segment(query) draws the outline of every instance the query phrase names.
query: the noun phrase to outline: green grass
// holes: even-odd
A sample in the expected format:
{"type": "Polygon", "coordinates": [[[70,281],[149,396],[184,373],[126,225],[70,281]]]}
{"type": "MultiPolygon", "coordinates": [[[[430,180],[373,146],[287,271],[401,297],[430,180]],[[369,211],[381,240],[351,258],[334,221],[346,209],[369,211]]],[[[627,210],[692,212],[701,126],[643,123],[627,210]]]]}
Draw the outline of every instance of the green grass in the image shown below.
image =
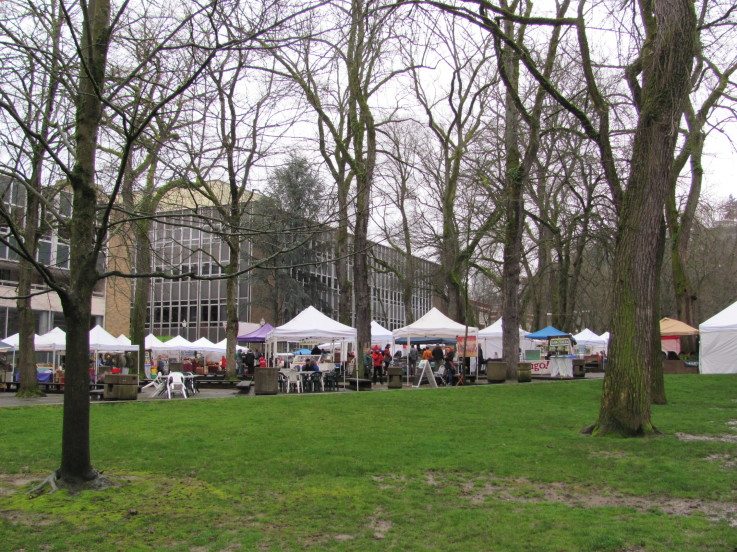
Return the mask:
{"type": "Polygon", "coordinates": [[[591,380],[545,384],[481,386],[449,389],[107,404],[92,405],[92,457],[95,468],[126,483],[120,487],[71,495],[64,491],[28,500],[27,491],[59,465],[61,407],[0,408],[0,550],[107,550],[409,551],[727,551],[737,549],[737,500],[737,442],[678,440],[676,432],[705,436],[735,435],[726,422],[737,419],[737,376],[666,376],[669,405],[653,407],[653,422],[664,435],[647,439],[592,438],[580,434],[580,429],[596,420],[602,381],[591,380]],[[25,479],[30,481],[17,487],[12,482],[25,479]]]}

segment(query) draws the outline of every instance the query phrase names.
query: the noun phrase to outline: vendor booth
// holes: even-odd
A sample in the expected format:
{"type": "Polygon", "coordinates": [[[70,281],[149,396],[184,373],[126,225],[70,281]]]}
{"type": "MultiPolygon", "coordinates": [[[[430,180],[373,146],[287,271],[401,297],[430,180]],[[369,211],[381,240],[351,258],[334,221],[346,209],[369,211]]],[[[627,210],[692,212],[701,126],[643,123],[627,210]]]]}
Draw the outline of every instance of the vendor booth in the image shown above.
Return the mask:
{"type": "Polygon", "coordinates": [[[699,330],[685,323],[675,319],[667,318],[660,319],[661,349],[664,353],[674,353],[677,355],[681,353],[681,337],[698,335],[699,330]]]}
{"type": "MultiPolygon", "coordinates": [[[[348,349],[351,344],[355,345],[357,338],[357,330],[332,319],[311,306],[305,309],[284,325],[273,328],[266,336],[265,349],[271,369],[276,370],[276,361],[279,357],[277,346],[279,342],[300,343],[314,345],[325,341],[340,345],[340,358],[341,362],[348,358],[348,349]]],[[[319,364],[320,371],[331,371],[335,369],[335,363],[326,361],[319,364]]],[[[259,375],[259,369],[255,373],[259,375]]],[[[343,376],[345,378],[346,369],[343,376]]]]}
{"type": "Polygon", "coordinates": [[[737,373],[737,301],[720,312],[699,325],[700,339],[700,347],[699,370],[701,374],[732,374],[737,373]]]}
{"type": "MultiPolygon", "coordinates": [[[[467,357],[477,358],[477,346],[478,328],[465,325],[454,321],[441,312],[434,307],[415,322],[407,326],[394,330],[392,334],[394,338],[406,338],[408,347],[414,343],[412,338],[439,339],[455,339],[458,347],[456,358],[467,357]]],[[[424,379],[421,371],[416,378],[417,386],[424,379]]],[[[428,380],[431,384],[435,382],[434,375],[430,374],[428,380]]],[[[421,362],[417,368],[424,367],[421,362]]]]}
{"type": "Polygon", "coordinates": [[[576,357],[573,353],[573,346],[571,334],[561,331],[551,326],[547,327],[525,336],[528,339],[541,342],[540,347],[545,349],[545,359],[532,360],[531,369],[533,376],[544,376],[569,378],[574,376],[573,362],[576,357]]]}
{"type": "MultiPolygon", "coordinates": [[[[479,345],[482,349],[484,357],[488,360],[503,358],[503,319],[500,318],[491,325],[478,332],[478,337],[479,345]]],[[[519,327],[520,348],[523,350],[531,349],[535,346],[534,342],[525,338],[529,332],[519,327]]]]}

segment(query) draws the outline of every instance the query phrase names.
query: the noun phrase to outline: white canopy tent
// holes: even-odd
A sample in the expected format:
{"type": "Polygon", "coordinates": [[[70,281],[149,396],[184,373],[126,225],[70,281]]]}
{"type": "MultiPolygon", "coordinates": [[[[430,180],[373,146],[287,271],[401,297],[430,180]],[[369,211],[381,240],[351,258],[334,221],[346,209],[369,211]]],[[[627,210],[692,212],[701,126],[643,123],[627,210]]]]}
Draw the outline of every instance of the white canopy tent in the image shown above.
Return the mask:
{"type": "Polygon", "coordinates": [[[275,358],[277,351],[277,343],[281,341],[298,342],[310,340],[317,342],[327,340],[331,343],[339,343],[341,347],[341,359],[347,358],[348,344],[357,342],[357,333],[356,329],[334,320],[319,311],[311,306],[305,309],[284,325],[276,327],[267,334],[265,344],[267,356],[271,358],[275,358]]]}
{"type": "Polygon", "coordinates": [[[154,351],[173,352],[177,352],[179,353],[187,351],[194,351],[196,349],[191,342],[181,336],[176,336],[165,342],[159,340],[159,344],[153,344],[151,348],[154,351]]]}
{"type": "Polygon", "coordinates": [[[56,327],[50,331],[35,338],[35,351],[62,351],[66,349],[66,333],[58,327],[56,327]]]}
{"type": "MultiPolygon", "coordinates": [[[[7,344],[15,351],[17,351],[19,346],[19,335],[20,334],[16,333],[2,340],[3,342],[7,344]]],[[[34,334],[34,345],[36,340],[40,337],[38,334],[34,334]]]]}
{"type": "Polygon", "coordinates": [[[593,351],[605,351],[608,345],[608,337],[600,336],[587,328],[577,334],[573,335],[577,345],[580,346],[588,347],[593,351]]]}
{"type": "Polygon", "coordinates": [[[701,374],[730,374],[737,373],[737,301],[720,312],[699,325],[700,339],[700,350],[699,369],[701,374]]]}
{"type": "Polygon", "coordinates": [[[454,321],[442,313],[434,307],[415,322],[407,326],[395,330],[391,333],[394,339],[404,337],[411,339],[411,337],[421,337],[454,338],[460,336],[478,336],[478,328],[465,325],[454,321]]]}
{"type": "Polygon", "coordinates": [[[392,332],[381,325],[375,321],[371,321],[371,345],[378,345],[382,347],[387,343],[391,342],[393,338],[392,332]]]}
{"type": "MultiPolygon", "coordinates": [[[[479,344],[482,348],[485,359],[502,358],[503,354],[503,319],[499,318],[496,322],[478,332],[478,338],[479,344]]],[[[524,350],[535,348],[535,342],[524,337],[529,332],[519,327],[520,348],[524,350]]]]}
{"type": "MultiPolygon", "coordinates": [[[[215,344],[216,347],[224,352],[227,348],[227,338],[226,338],[215,344]]],[[[236,346],[236,351],[242,351],[246,352],[249,350],[248,347],[237,345],[236,346]]]]}
{"type": "Polygon", "coordinates": [[[139,346],[130,344],[126,345],[122,344],[119,340],[105,330],[101,326],[97,325],[89,332],[89,347],[91,351],[95,351],[99,353],[104,352],[114,352],[137,351],[139,346]]]}
{"type": "Polygon", "coordinates": [[[199,352],[210,352],[225,353],[225,347],[220,347],[205,337],[201,337],[191,343],[195,350],[199,352]]]}
{"type": "Polygon", "coordinates": [[[144,344],[144,348],[147,350],[152,350],[156,348],[160,348],[160,346],[164,343],[151,333],[145,337],[144,344]]]}
{"type": "Polygon", "coordinates": [[[126,336],[123,334],[121,334],[116,338],[121,344],[126,345],[131,345],[132,343],[130,339],[126,336]]]}
{"type": "MultiPolygon", "coordinates": [[[[434,307],[420,318],[411,324],[395,330],[392,333],[393,338],[407,338],[407,346],[411,348],[411,337],[436,338],[478,337],[478,328],[465,325],[454,321],[434,307]]],[[[409,381],[409,373],[407,373],[407,378],[409,381]]]]}

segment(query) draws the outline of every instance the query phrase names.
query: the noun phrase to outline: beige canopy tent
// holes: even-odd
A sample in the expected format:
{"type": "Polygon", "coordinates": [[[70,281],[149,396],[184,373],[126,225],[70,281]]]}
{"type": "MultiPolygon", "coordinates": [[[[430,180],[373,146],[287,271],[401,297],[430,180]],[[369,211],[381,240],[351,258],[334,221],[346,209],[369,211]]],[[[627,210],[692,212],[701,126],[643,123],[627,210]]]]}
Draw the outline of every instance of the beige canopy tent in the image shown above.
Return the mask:
{"type": "Polygon", "coordinates": [[[677,354],[681,352],[681,342],[680,338],[684,336],[689,336],[698,335],[698,329],[694,328],[683,322],[678,320],[665,317],[667,318],[660,319],[661,350],[666,353],[673,351],[677,354]]]}

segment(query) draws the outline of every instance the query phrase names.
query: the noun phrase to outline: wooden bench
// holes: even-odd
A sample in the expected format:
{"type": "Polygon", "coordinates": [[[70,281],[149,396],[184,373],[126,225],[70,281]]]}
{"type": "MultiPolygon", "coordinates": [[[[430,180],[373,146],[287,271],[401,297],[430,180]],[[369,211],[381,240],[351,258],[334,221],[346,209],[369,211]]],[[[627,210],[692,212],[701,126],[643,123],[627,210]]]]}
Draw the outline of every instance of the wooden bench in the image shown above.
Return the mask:
{"type": "Polygon", "coordinates": [[[103,397],[104,389],[98,388],[91,388],[89,392],[90,398],[92,400],[101,400],[103,397]]]}
{"type": "Polygon", "coordinates": [[[371,390],[372,386],[372,380],[368,379],[354,378],[347,378],[346,381],[347,385],[352,389],[357,390],[371,390]]]}
{"type": "Polygon", "coordinates": [[[239,393],[248,394],[250,391],[252,385],[252,381],[248,381],[244,380],[242,381],[241,381],[235,386],[239,393]]]}

